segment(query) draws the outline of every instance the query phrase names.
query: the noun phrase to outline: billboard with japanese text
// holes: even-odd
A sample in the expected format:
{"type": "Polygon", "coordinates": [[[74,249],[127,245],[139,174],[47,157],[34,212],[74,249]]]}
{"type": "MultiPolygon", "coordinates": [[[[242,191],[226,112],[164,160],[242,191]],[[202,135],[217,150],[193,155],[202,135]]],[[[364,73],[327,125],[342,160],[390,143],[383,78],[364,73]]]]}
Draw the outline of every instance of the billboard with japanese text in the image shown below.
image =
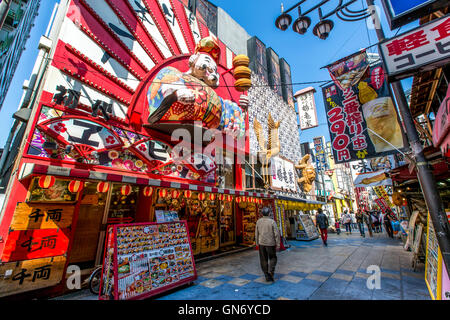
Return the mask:
{"type": "Polygon", "coordinates": [[[389,88],[385,77],[383,68],[380,63],[371,67],[365,77],[358,83],[353,86],[342,90],[334,83],[323,88],[323,94],[329,128],[334,159],[337,164],[395,153],[404,148],[405,144],[405,139],[400,126],[396,109],[390,96],[389,88]]]}
{"type": "Polygon", "coordinates": [[[390,80],[397,80],[409,77],[418,72],[435,69],[450,62],[450,14],[443,17],[385,41],[380,44],[380,49],[388,76],[390,80]]]}

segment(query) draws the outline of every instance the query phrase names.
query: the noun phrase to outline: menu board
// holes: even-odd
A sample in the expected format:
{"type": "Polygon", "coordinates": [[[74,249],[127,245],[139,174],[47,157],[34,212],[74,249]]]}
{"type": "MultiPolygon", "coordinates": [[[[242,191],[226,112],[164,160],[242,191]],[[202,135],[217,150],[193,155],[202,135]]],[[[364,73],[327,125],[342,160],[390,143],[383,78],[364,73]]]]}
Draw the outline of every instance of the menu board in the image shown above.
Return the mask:
{"type": "Polygon", "coordinates": [[[437,299],[438,295],[438,279],[439,257],[439,248],[434,228],[431,220],[428,214],[428,224],[427,247],[426,257],[425,274],[425,278],[428,288],[433,299],[437,299]]]}
{"type": "Polygon", "coordinates": [[[113,227],[112,242],[108,240],[102,279],[105,279],[106,289],[101,283],[100,300],[111,300],[111,295],[107,295],[109,283],[108,279],[112,278],[113,290],[109,288],[113,300],[129,300],[146,298],[195,280],[197,276],[186,222],[181,220],[176,222],[132,224],[117,225],[113,227]],[[113,270],[107,267],[112,257],[113,265],[113,270]]]}
{"type": "Polygon", "coordinates": [[[243,213],[243,220],[242,218],[243,226],[243,244],[247,245],[251,245],[250,246],[255,244],[255,231],[257,218],[256,205],[253,203],[249,203],[247,207],[245,209],[243,213]]]}
{"type": "Polygon", "coordinates": [[[299,223],[303,224],[301,229],[299,226],[299,230],[304,231],[298,233],[297,238],[299,240],[312,240],[316,239],[320,236],[319,235],[315,226],[314,223],[309,215],[300,215],[299,223]]]}

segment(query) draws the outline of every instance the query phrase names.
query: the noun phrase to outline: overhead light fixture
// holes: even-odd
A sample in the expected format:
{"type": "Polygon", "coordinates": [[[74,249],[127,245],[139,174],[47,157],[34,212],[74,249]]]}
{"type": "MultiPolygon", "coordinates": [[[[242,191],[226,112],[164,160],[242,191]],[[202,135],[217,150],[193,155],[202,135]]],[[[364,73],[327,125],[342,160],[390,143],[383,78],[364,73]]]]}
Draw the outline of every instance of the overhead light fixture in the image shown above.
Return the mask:
{"type": "Polygon", "coordinates": [[[294,24],[293,25],[293,30],[298,33],[304,35],[311,24],[311,20],[309,17],[301,15],[301,9],[299,5],[298,9],[299,13],[299,18],[295,20],[294,24]]]}
{"type": "Polygon", "coordinates": [[[292,21],[292,17],[288,14],[284,13],[283,3],[282,5],[281,3],[281,10],[282,14],[276,19],[275,24],[277,28],[283,31],[284,31],[288,28],[292,21]]]}
{"type": "Polygon", "coordinates": [[[323,40],[325,40],[328,36],[332,29],[333,29],[334,25],[333,21],[326,19],[327,20],[322,20],[322,12],[320,8],[319,7],[319,12],[320,22],[316,24],[316,25],[313,30],[313,34],[317,36],[319,38],[323,40]]]}

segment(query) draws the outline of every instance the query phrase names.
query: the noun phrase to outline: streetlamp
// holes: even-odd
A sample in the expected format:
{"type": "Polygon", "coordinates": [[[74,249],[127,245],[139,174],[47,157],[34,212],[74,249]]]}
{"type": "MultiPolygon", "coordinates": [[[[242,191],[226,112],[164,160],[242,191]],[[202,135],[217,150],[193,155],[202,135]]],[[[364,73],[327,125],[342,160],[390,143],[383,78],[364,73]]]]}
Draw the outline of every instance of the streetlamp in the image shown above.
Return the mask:
{"type": "Polygon", "coordinates": [[[277,28],[283,31],[287,30],[292,21],[292,17],[287,13],[298,7],[298,17],[293,24],[293,31],[302,35],[306,33],[311,24],[311,19],[306,15],[315,10],[318,9],[319,15],[319,22],[313,27],[313,34],[324,41],[329,35],[334,26],[334,22],[326,18],[328,18],[335,14],[339,18],[344,21],[357,21],[371,17],[371,11],[367,9],[354,11],[346,8],[358,0],[349,0],[343,4],[344,0],[340,0],[336,8],[326,15],[322,15],[321,5],[322,6],[331,0],[324,0],[302,13],[300,5],[308,0],[302,0],[284,12],[283,3],[281,6],[281,15],[276,20],[275,24],[277,28]]]}

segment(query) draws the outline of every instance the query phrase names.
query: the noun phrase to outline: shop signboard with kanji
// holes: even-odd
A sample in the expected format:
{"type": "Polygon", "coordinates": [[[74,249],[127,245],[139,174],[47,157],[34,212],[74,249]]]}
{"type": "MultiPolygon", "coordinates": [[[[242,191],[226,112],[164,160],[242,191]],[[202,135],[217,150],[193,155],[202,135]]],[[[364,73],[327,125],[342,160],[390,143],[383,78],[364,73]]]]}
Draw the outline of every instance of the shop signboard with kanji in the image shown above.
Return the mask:
{"type": "Polygon", "coordinates": [[[272,188],[280,190],[285,189],[293,191],[296,191],[296,171],[294,163],[279,157],[272,158],[270,163],[271,169],[271,180],[272,188]]]}
{"type": "Polygon", "coordinates": [[[317,91],[313,87],[309,87],[296,93],[296,97],[298,109],[300,125],[300,129],[304,130],[316,127],[318,126],[318,122],[316,106],[314,97],[314,93],[317,91]]]}
{"type": "Polygon", "coordinates": [[[341,163],[388,155],[397,152],[405,148],[405,140],[391,96],[381,63],[369,68],[359,82],[342,89],[335,82],[323,88],[323,94],[329,128],[334,159],[336,163],[341,163]]]}
{"type": "Polygon", "coordinates": [[[163,223],[143,223],[116,225],[108,230],[108,235],[105,247],[105,255],[101,287],[99,296],[100,300],[132,300],[143,299],[193,281],[197,278],[195,265],[186,221],[175,221],[163,223]]]}
{"type": "Polygon", "coordinates": [[[415,74],[415,73],[434,69],[447,64],[450,62],[450,14],[435,20],[380,43],[380,51],[382,55],[387,75],[390,81],[398,80],[409,77],[415,74]]]}

